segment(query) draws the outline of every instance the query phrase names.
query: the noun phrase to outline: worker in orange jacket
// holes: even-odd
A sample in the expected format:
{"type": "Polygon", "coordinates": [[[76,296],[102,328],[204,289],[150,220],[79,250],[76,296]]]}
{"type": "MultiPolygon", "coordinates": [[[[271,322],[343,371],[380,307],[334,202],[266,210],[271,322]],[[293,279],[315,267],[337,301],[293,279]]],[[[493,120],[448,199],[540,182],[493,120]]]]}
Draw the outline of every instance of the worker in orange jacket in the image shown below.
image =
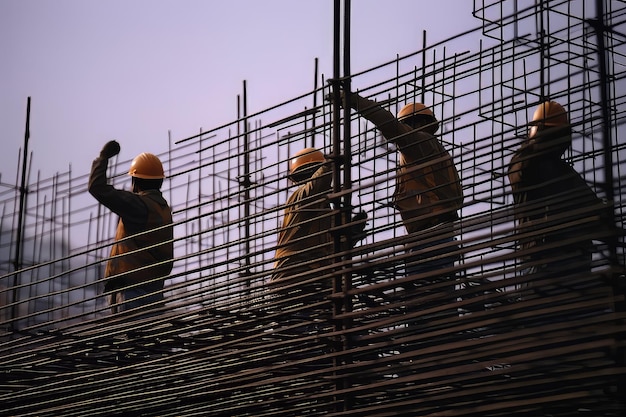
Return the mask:
{"type": "Polygon", "coordinates": [[[89,192],[101,203],[119,216],[115,240],[105,271],[105,291],[111,294],[107,297],[113,313],[147,305],[155,307],[162,303],[164,283],[173,266],[173,229],[171,209],[160,191],[165,176],[162,164],[158,157],[149,153],[142,153],[133,160],[128,173],[132,179],[132,192],[115,188],[107,183],[106,171],[109,159],[120,152],[120,145],[115,141],[109,141],[103,148],[99,155],[93,162],[89,182],[89,192]]]}
{"type": "MultiPolygon", "coordinates": [[[[330,232],[335,224],[336,208],[332,206],[328,195],[332,192],[332,179],[331,164],[320,150],[313,148],[305,148],[295,154],[290,161],[288,179],[298,187],[290,196],[285,204],[282,227],[279,232],[273,272],[270,281],[270,288],[278,289],[276,294],[281,295],[281,300],[292,308],[300,308],[290,317],[303,325],[299,329],[291,331],[298,334],[318,331],[318,324],[324,325],[324,320],[319,321],[319,314],[329,313],[330,308],[318,308],[317,312],[309,310],[308,305],[312,303],[318,303],[332,287],[332,270],[323,268],[333,264],[334,242],[335,236],[330,232]]],[[[366,213],[358,213],[346,225],[346,232],[341,234],[342,249],[347,248],[344,244],[349,241],[352,245],[364,237],[366,213]]]]}

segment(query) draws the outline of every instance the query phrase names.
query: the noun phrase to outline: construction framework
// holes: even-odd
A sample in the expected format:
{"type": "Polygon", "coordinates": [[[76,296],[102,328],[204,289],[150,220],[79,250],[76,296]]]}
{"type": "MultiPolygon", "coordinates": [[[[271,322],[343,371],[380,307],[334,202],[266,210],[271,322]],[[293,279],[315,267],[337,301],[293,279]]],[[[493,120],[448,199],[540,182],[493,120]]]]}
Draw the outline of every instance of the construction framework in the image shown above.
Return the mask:
{"type": "MultiPolygon", "coordinates": [[[[148,319],[135,312],[111,315],[104,302],[102,278],[118,219],[87,194],[87,176],[69,171],[32,181],[28,161],[30,98],[21,168],[14,185],[0,190],[0,386],[1,416],[187,415],[226,416],[349,416],[434,415],[622,416],[626,411],[624,223],[626,211],[626,143],[622,140],[626,111],[626,2],[617,0],[473,0],[477,27],[432,45],[425,34],[414,52],[353,75],[350,68],[350,0],[335,0],[335,40],[334,73],[328,78],[314,70],[312,91],[250,115],[245,81],[234,121],[180,140],[170,138],[160,155],[168,174],[164,187],[175,221],[175,267],[166,284],[166,305],[148,319]],[[564,157],[604,203],[603,208],[579,211],[532,233],[592,223],[607,212],[613,227],[583,236],[595,242],[591,271],[565,267],[560,275],[528,275],[520,258],[513,200],[506,170],[527,131],[533,109],[545,100],[555,100],[567,107],[575,136],[564,157]],[[441,122],[440,138],[460,173],[465,197],[459,220],[454,223],[458,261],[449,272],[457,276],[453,292],[430,278],[434,273],[406,274],[413,257],[406,247],[437,241],[436,231],[408,237],[392,201],[398,154],[374,126],[344,105],[340,90],[373,99],[395,114],[406,102],[427,102],[441,122]],[[340,212],[368,212],[366,237],[349,250],[338,244],[330,266],[315,270],[315,282],[332,282],[327,291],[296,291],[303,282],[290,284],[278,291],[268,287],[284,205],[293,189],[285,177],[290,156],[304,147],[319,147],[334,161],[332,201],[337,210],[336,240],[349,229],[340,212]],[[408,283],[431,282],[407,291],[408,283]]],[[[130,161],[114,160],[109,172],[113,186],[128,187],[125,173],[130,161]]],[[[441,256],[434,247],[422,249],[425,258],[441,256]]]]}

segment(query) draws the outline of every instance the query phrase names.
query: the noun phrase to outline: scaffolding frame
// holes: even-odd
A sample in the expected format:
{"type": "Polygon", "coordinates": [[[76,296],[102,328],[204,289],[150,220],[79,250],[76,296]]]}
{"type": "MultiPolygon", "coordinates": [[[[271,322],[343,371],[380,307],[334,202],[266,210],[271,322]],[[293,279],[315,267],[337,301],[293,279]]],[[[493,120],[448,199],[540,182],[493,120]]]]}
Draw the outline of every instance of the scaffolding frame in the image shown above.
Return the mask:
{"type": "MultiPolygon", "coordinates": [[[[215,416],[372,415],[472,415],[619,416],[625,412],[625,256],[624,245],[626,144],[620,140],[626,116],[626,44],[626,2],[615,0],[473,0],[478,27],[430,45],[425,31],[416,51],[355,74],[350,68],[350,0],[335,0],[333,75],[327,79],[318,73],[316,60],[311,91],[250,115],[246,80],[237,99],[236,120],[176,141],[168,131],[166,149],[157,153],[169,173],[162,189],[174,213],[175,268],[166,281],[166,304],[155,317],[145,318],[138,312],[111,315],[104,301],[102,277],[118,219],[87,194],[87,175],[75,175],[71,170],[31,182],[28,152],[30,97],[20,177],[0,194],[2,221],[0,225],[0,301],[1,415],[210,415],[215,416]],[[608,206],[613,228],[586,234],[595,244],[592,271],[579,271],[573,259],[560,276],[525,274],[520,255],[511,190],[506,178],[508,164],[525,135],[533,108],[548,98],[565,104],[575,133],[564,158],[608,206]],[[398,154],[373,125],[348,109],[340,90],[374,99],[395,114],[406,101],[427,102],[441,122],[440,138],[461,173],[465,202],[454,228],[460,261],[449,269],[407,276],[407,266],[416,262],[407,249],[441,239],[432,229],[408,237],[392,201],[398,154]],[[278,292],[268,287],[284,205],[293,189],[285,177],[292,153],[309,146],[321,148],[332,162],[333,192],[327,197],[335,208],[334,249],[330,265],[316,269],[314,276],[296,276],[278,292]],[[344,213],[367,211],[367,237],[348,250],[342,244],[350,225],[344,213]],[[457,277],[452,295],[447,284],[429,280],[443,272],[457,277]],[[317,292],[299,291],[301,285],[332,281],[330,289],[317,292]],[[431,282],[407,292],[406,283],[431,282]]],[[[544,228],[594,224],[599,210],[582,208],[544,228]]],[[[129,186],[125,173],[130,161],[113,159],[109,165],[110,182],[121,189],[129,186]]],[[[433,259],[440,247],[422,250],[433,259]]]]}

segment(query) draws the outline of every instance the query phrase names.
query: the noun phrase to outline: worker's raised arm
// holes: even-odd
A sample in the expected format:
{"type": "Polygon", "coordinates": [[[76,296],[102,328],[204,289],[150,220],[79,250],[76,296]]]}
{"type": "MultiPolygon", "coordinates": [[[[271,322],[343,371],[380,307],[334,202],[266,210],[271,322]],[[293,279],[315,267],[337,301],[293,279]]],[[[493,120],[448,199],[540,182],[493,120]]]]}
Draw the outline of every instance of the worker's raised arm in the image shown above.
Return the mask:
{"type": "Polygon", "coordinates": [[[380,106],[376,101],[364,98],[356,93],[350,93],[350,107],[354,110],[361,116],[373,123],[386,139],[390,141],[399,136],[407,133],[408,129],[389,111],[380,106]]]}

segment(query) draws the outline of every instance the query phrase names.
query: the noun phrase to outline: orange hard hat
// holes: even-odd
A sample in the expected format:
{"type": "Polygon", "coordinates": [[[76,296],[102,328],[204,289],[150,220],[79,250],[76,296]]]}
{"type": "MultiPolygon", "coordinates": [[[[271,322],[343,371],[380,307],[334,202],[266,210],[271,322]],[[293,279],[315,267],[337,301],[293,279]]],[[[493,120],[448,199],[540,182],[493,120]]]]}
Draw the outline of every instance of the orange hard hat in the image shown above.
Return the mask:
{"type": "Polygon", "coordinates": [[[135,157],[132,162],[128,173],[130,176],[143,179],[161,179],[165,178],[163,166],[159,158],[153,154],[144,152],[135,157]]]}
{"type": "Polygon", "coordinates": [[[299,151],[294,155],[290,161],[289,174],[290,176],[297,172],[304,170],[313,166],[318,165],[324,162],[325,158],[322,152],[315,148],[306,148],[299,151]]]}
{"type": "Polygon", "coordinates": [[[535,111],[532,119],[529,123],[530,127],[529,137],[533,138],[537,135],[539,126],[550,127],[564,127],[569,126],[568,114],[562,105],[554,101],[545,101],[539,105],[535,111]]]}
{"type": "Polygon", "coordinates": [[[397,120],[402,121],[415,117],[425,117],[431,119],[434,125],[434,131],[438,130],[439,124],[433,112],[428,107],[421,103],[409,103],[404,106],[397,114],[397,120]]]}
{"type": "Polygon", "coordinates": [[[428,107],[421,103],[408,103],[398,112],[397,117],[399,121],[418,115],[422,115],[432,117],[430,118],[436,119],[432,111],[428,107]]]}
{"type": "Polygon", "coordinates": [[[564,126],[569,124],[567,112],[560,104],[554,101],[545,101],[538,106],[534,113],[533,118],[529,125],[535,125],[542,124],[546,126],[564,126]]]}

